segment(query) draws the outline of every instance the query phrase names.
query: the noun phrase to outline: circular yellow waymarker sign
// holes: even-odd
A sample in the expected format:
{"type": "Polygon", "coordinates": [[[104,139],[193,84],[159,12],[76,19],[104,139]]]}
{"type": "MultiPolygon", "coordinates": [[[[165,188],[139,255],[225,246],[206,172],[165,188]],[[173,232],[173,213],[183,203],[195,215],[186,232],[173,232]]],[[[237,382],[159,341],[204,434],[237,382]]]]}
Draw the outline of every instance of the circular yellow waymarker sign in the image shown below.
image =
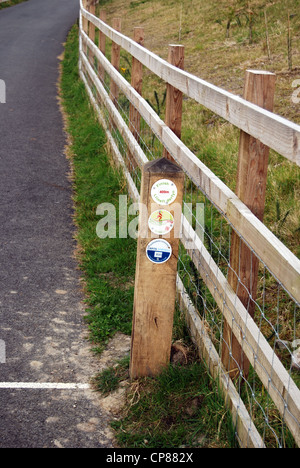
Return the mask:
{"type": "Polygon", "coordinates": [[[158,235],[162,235],[166,234],[170,232],[174,226],[174,220],[173,215],[168,211],[163,209],[161,210],[157,210],[153,212],[149,218],[148,223],[149,228],[153,233],[158,235]]]}

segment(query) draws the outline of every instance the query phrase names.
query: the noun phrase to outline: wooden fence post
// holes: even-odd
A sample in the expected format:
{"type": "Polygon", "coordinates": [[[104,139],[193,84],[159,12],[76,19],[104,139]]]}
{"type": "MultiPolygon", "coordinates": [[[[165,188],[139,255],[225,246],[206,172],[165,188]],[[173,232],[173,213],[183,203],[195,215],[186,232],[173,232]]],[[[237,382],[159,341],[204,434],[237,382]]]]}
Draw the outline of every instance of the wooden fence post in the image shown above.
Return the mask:
{"type": "MultiPolygon", "coordinates": [[[[182,92],[167,83],[166,110],[165,123],[176,135],[179,138],[181,138],[182,114],[182,100],[183,96],[182,92]]],[[[168,62],[177,67],[184,70],[184,46],[180,45],[169,45],[168,56],[168,62]]],[[[169,159],[174,160],[164,147],[163,156],[169,159]]]]}
{"type": "MultiPolygon", "coordinates": [[[[102,33],[99,29],[99,48],[103,55],[105,56],[106,52],[106,37],[104,33],[102,33]]],[[[105,77],[105,70],[103,66],[99,63],[98,70],[99,77],[102,83],[104,83],[105,77]]],[[[100,13],[100,20],[104,22],[106,22],[106,12],[105,10],[101,10],[100,13]]]]}
{"type": "MultiPolygon", "coordinates": [[[[82,28],[85,33],[88,34],[88,20],[84,17],[82,15],[82,28]]],[[[86,43],[83,46],[83,50],[87,56],[88,53],[88,47],[86,43]]],[[[88,9],[87,0],[83,0],[83,6],[87,11],[88,9]]]]}
{"type": "MultiPolygon", "coordinates": [[[[94,24],[91,22],[89,22],[89,38],[93,41],[91,42],[95,43],[95,33],[96,29],[94,24]]],[[[95,15],[96,8],[95,1],[93,0],[90,3],[89,8],[89,12],[94,15],[95,15]]],[[[90,51],[89,55],[89,59],[92,66],[94,69],[94,61],[95,59],[93,53],[90,51]]]]}
{"type": "MultiPolygon", "coordinates": [[[[120,46],[118,45],[114,42],[112,42],[111,60],[111,64],[113,65],[115,69],[119,71],[120,63],[120,46]]],[[[117,106],[118,98],[118,88],[114,81],[111,78],[110,87],[110,96],[112,101],[114,102],[115,106],[117,106]]],[[[112,28],[119,32],[121,31],[121,19],[119,18],[114,18],[112,21],[112,28]]]]}
{"type": "MultiPolygon", "coordinates": [[[[236,194],[262,222],[264,213],[269,152],[269,148],[253,137],[241,130],[238,163],[236,194]]],[[[228,274],[228,281],[250,315],[254,317],[259,263],[257,258],[235,232],[232,230],[230,258],[230,268],[228,274]]],[[[253,103],[269,111],[273,111],[276,75],[268,72],[247,70],[244,91],[244,98],[253,103]]],[[[222,362],[232,378],[237,378],[241,370],[246,377],[249,371],[249,361],[245,356],[239,343],[231,331],[230,324],[224,320],[222,355],[222,362]]]]}
{"type": "MultiPolygon", "coordinates": [[[[132,87],[142,96],[142,88],[143,68],[143,64],[134,57],[132,57],[131,84],[132,87]]],[[[129,114],[129,128],[136,140],[139,141],[140,135],[140,121],[141,119],[139,111],[130,103],[129,114]]],[[[144,29],[140,27],[134,27],[134,41],[143,46],[144,44],[144,29]]],[[[138,165],[135,160],[134,156],[128,150],[128,167],[130,171],[135,170],[138,165]]]]}
{"type": "Polygon", "coordinates": [[[130,374],[132,379],[144,376],[157,375],[170,361],[170,355],[172,339],[173,318],[175,305],[177,267],[178,254],[184,177],[182,169],[173,162],[165,158],[161,158],[145,164],[142,173],[142,181],[140,205],[140,218],[136,270],[131,351],[130,374]],[[167,233],[162,235],[162,231],[167,233]]]}

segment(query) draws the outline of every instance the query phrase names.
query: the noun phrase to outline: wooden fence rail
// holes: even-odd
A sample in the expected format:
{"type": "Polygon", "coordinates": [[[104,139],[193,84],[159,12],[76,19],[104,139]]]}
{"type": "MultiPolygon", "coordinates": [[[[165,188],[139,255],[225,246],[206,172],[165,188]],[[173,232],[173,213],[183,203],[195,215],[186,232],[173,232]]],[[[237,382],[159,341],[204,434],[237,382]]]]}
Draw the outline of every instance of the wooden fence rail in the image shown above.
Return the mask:
{"type": "MultiPolygon", "coordinates": [[[[118,67],[107,60],[104,53],[104,37],[108,37],[113,43],[131,54],[136,65],[142,64],[161,78],[170,86],[208,108],[263,144],[273,149],[300,166],[300,127],[248,101],[216,87],[163,60],[137,43],[109,26],[85,8],[81,0],[80,31],[80,73],[92,103],[106,132],[113,153],[123,170],[128,183],[129,192],[134,201],[140,201],[140,196],[129,169],[114,140],[112,128],[107,123],[101,108],[105,108],[122,137],[135,164],[142,169],[148,160],[141,147],[132,127],[128,126],[118,111],[113,99],[102,83],[105,72],[109,75],[113,88],[124,94],[130,102],[130,106],[141,116],[164,147],[167,154],[176,161],[190,179],[216,207],[247,246],[268,269],[274,277],[285,289],[298,307],[300,302],[300,261],[253,213],[250,209],[187,148],[166,123],[162,121],[145,99],[141,95],[140,89],[132,81],[133,86],[117,71],[118,67]],[[99,29],[99,48],[95,43],[94,27],[99,29]],[[90,56],[96,59],[97,66],[90,60],[90,56]],[[94,25],[89,31],[88,23],[94,25]],[[92,89],[97,90],[97,97],[92,89]]],[[[186,217],[182,214],[182,243],[231,328],[233,334],[273,400],[298,445],[300,444],[300,391],[280,361],[228,281],[215,262],[186,217]]],[[[221,362],[190,299],[179,276],[177,280],[177,293],[194,338],[209,362],[212,373],[220,382],[236,420],[239,439],[241,446],[264,447],[263,442],[239,398],[226,369],[221,362]]],[[[101,19],[105,18],[101,11],[101,19]]]]}
{"type": "MultiPolygon", "coordinates": [[[[286,288],[295,299],[300,302],[300,260],[260,222],[240,199],[193,154],[159,117],[145,99],[140,96],[129,84],[126,79],[111,67],[111,63],[102,55],[96,46],[84,32],[82,38],[84,43],[87,43],[107,73],[111,75],[119,88],[136,108],[158,138],[172,156],[183,168],[195,185],[205,192],[207,196],[226,217],[233,226],[247,242],[257,255],[268,267],[274,275],[286,288]]],[[[122,134],[126,141],[131,140],[140,161],[148,159],[141,156],[141,150],[137,142],[132,140],[132,135],[126,128],[122,134]]],[[[118,112],[112,106],[111,110],[114,115],[118,112]]]]}
{"type": "Polygon", "coordinates": [[[247,133],[260,140],[261,142],[300,166],[300,126],[243,99],[211,84],[183,70],[177,68],[143,47],[129,38],[116,31],[86,10],[82,10],[83,17],[90,21],[107,37],[127,51],[147,68],[168,83],[188,96],[247,133]]]}

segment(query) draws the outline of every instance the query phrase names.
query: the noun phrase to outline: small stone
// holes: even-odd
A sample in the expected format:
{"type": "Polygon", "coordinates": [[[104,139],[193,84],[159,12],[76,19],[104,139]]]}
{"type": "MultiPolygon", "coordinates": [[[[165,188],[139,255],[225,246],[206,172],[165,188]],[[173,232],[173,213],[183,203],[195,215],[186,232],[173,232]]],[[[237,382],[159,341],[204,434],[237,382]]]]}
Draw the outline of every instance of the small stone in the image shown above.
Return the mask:
{"type": "Polygon", "coordinates": [[[296,370],[300,371],[300,346],[292,355],[292,368],[296,370]]]}

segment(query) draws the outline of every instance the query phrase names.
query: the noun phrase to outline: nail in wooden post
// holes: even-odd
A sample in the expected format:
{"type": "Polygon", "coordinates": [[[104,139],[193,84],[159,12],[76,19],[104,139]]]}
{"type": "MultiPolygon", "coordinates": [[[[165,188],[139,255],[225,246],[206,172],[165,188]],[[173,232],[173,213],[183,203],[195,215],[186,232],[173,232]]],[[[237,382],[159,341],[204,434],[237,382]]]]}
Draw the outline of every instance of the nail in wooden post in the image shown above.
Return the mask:
{"type": "Polygon", "coordinates": [[[153,376],[158,374],[170,361],[173,321],[175,302],[177,266],[179,242],[184,174],[180,167],[165,157],[145,164],[142,174],[142,181],[140,207],[140,217],[136,271],[131,350],[130,375],[132,379],[144,376],[153,376]],[[164,183],[164,178],[171,182],[164,183]],[[173,226],[171,230],[167,235],[167,231],[173,226]],[[160,203],[166,203],[167,198],[168,205],[160,203]],[[159,234],[165,231],[165,235],[159,234]]]}
{"type": "MultiPolygon", "coordinates": [[[[143,67],[142,63],[132,56],[131,86],[142,96],[142,89],[143,67]]],[[[141,120],[139,111],[130,103],[129,116],[129,128],[136,140],[139,141],[140,135],[140,120],[141,120]]],[[[134,27],[134,41],[143,46],[144,44],[144,29],[140,27],[134,27]]],[[[133,155],[128,150],[128,166],[129,170],[135,170],[138,165],[135,160],[133,155]]]]}
{"type": "MultiPolygon", "coordinates": [[[[269,153],[269,148],[253,137],[241,130],[238,163],[236,194],[259,219],[263,222],[269,153]]],[[[253,318],[255,310],[255,302],[257,294],[257,286],[259,262],[257,258],[235,232],[232,230],[230,258],[230,268],[228,274],[228,281],[249,313],[253,318]]],[[[276,75],[268,72],[247,70],[244,91],[244,98],[253,103],[269,111],[273,111],[276,75]]],[[[238,341],[233,334],[229,323],[225,320],[223,332],[222,361],[225,367],[230,373],[230,378],[237,378],[241,370],[246,377],[249,371],[249,362],[244,354],[238,341]],[[231,349],[232,356],[229,355],[231,349]]]]}
{"type": "MultiPolygon", "coordinates": [[[[182,100],[183,96],[182,92],[167,83],[166,110],[165,123],[175,134],[179,138],[181,138],[182,114],[182,100]]],[[[168,58],[168,62],[177,67],[184,70],[184,46],[180,45],[169,45],[168,58]]],[[[164,149],[163,156],[169,159],[173,160],[173,159],[166,149],[164,149]]]]}
{"type": "MultiPolygon", "coordinates": [[[[99,30],[99,48],[102,54],[105,56],[106,52],[106,37],[104,33],[99,30]]],[[[105,70],[103,66],[99,63],[98,70],[99,77],[102,83],[104,82],[105,76],[105,70]]],[[[101,10],[100,13],[100,20],[104,22],[106,22],[106,12],[105,10],[101,10]]]]}
{"type": "MultiPolygon", "coordinates": [[[[120,46],[118,45],[114,42],[112,42],[111,60],[111,64],[113,65],[115,69],[119,71],[120,63],[120,46]]],[[[110,95],[111,99],[114,103],[116,106],[118,99],[118,88],[114,81],[111,78],[110,89],[110,95]]],[[[121,19],[119,18],[114,18],[112,21],[112,28],[119,32],[121,31],[121,19]]]]}

